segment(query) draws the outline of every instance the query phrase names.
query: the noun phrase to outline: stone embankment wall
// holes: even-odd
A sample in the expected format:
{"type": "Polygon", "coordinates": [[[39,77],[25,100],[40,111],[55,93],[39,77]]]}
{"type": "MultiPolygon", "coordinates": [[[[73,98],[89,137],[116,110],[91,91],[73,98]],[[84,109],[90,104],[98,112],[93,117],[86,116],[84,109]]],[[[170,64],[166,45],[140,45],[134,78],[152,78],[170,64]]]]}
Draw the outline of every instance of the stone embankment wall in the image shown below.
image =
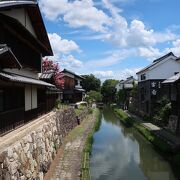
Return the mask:
{"type": "MultiPolygon", "coordinates": [[[[39,125],[35,128],[18,139],[9,146],[4,149],[0,149],[0,180],[28,180],[26,179],[42,180],[50,165],[57,152],[58,148],[60,147],[63,142],[63,137],[67,135],[67,133],[77,125],[76,115],[74,109],[70,108],[63,111],[59,111],[55,112],[50,115],[44,117],[44,121],[39,125]]],[[[82,115],[83,118],[88,111],[82,115]]]]}

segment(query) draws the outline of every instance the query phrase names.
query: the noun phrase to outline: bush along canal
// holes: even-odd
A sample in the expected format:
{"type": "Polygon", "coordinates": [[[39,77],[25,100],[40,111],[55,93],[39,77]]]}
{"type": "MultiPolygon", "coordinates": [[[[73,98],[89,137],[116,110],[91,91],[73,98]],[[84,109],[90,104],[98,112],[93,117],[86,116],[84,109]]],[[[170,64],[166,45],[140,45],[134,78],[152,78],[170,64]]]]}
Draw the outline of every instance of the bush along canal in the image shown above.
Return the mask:
{"type": "MultiPolygon", "coordinates": [[[[177,180],[177,178],[173,172],[171,166],[167,160],[166,160],[155,150],[153,145],[138,132],[135,128],[131,127],[133,123],[131,119],[124,114],[121,113],[119,114],[123,123],[121,123],[119,117],[118,119],[113,110],[109,108],[105,108],[102,112],[101,126],[98,131],[94,134],[93,139],[92,154],[91,152],[90,165],[91,179],[94,180],[146,180],[144,179],[153,180],[177,180]],[[128,121],[126,125],[125,119],[128,121]]],[[[158,139],[157,142],[161,143],[158,139]]],[[[160,146],[164,147],[164,144],[160,146]]]]}

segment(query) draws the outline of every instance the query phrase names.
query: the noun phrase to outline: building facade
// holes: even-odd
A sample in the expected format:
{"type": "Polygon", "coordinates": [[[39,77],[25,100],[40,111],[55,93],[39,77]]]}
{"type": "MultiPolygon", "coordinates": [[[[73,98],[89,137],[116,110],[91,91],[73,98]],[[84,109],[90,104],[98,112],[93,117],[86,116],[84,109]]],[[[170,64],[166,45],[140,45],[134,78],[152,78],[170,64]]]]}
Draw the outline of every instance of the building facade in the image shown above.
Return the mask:
{"type": "Polygon", "coordinates": [[[39,80],[38,75],[41,71],[42,57],[51,55],[52,57],[53,54],[47,34],[41,14],[37,1],[1,1],[0,4],[0,119],[1,123],[0,130],[0,134],[5,133],[37,117],[42,114],[51,110],[55,105],[46,102],[46,95],[47,87],[54,87],[54,85],[39,80]]]}
{"type": "Polygon", "coordinates": [[[153,61],[153,63],[148,66],[137,72],[138,80],[138,106],[139,112],[143,115],[145,115],[152,116],[155,110],[156,104],[157,106],[157,101],[161,99],[163,96],[167,96],[167,89],[163,89],[166,87],[163,87],[162,83],[163,81],[179,72],[180,72],[180,64],[175,55],[171,52],[164,56],[157,59],[153,61]]]}
{"type": "Polygon", "coordinates": [[[74,73],[75,72],[72,72],[66,69],[65,68],[62,72],[64,82],[63,97],[63,102],[68,103],[74,103],[79,102],[84,100],[85,96],[85,91],[82,87],[82,83],[83,77],[74,73]]]}

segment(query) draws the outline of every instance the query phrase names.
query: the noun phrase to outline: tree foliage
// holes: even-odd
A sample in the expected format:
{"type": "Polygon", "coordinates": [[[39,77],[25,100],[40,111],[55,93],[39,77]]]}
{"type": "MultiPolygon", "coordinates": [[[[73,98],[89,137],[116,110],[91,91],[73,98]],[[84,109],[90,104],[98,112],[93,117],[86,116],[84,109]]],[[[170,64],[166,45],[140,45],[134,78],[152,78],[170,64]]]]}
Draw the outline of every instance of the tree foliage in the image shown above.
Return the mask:
{"type": "Polygon", "coordinates": [[[102,100],[102,94],[99,92],[91,90],[91,92],[90,90],[87,94],[86,100],[90,103],[94,101],[99,102],[103,101],[102,100]]]}
{"type": "Polygon", "coordinates": [[[155,113],[154,119],[155,121],[159,121],[165,125],[167,125],[169,118],[169,117],[171,113],[171,104],[169,100],[166,98],[164,97],[158,101],[155,113]]]}
{"type": "Polygon", "coordinates": [[[53,61],[48,59],[49,58],[47,58],[43,60],[42,65],[42,72],[45,73],[53,73],[53,77],[56,87],[61,88],[65,87],[64,86],[63,74],[62,74],[58,63],[54,63],[53,61]]]}
{"type": "Polygon", "coordinates": [[[116,86],[118,82],[117,80],[112,79],[109,79],[105,80],[102,86],[101,91],[101,92],[103,96],[103,101],[107,103],[115,102],[116,96],[116,86]]]}
{"type": "Polygon", "coordinates": [[[92,90],[95,91],[100,91],[101,83],[100,79],[97,78],[92,74],[88,75],[84,75],[83,78],[84,76],[84,80],[82,82],[82,87],[88,92],[92,90]]]}

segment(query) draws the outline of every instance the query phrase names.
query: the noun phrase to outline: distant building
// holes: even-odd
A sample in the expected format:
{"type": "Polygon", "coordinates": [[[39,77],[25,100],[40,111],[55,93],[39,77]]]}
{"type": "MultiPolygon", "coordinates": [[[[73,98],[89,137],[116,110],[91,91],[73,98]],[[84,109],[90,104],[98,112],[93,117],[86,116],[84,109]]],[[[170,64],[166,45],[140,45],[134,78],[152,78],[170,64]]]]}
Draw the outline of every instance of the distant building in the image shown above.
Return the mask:
{"type": "Polygon", "coordinates": [[[138,80],[138,107],[140,112],[145,115],[145,114],[150,116],[154,113],[154,109],[156,105],[158,99],[160,99],[166,92],[162,90],[162,83],[163,81],[179,72],[180,72],[180,62],[178,58],[171,52],[153,61],[153,63],[148,66],[137,72],[138,80]]]}
{"type": "Polygon", "coordinates": [[[54,101],[58,100],[62,101],[63,97],[63,92],[62,88],[60,88],[56,87],[56,85],[54,78],[55,74],[55,72],[53,71],[46,71],[48,72],[44,72],[40,74],[39,79],[48,83],[50,83],[54,85],[55,87],[48,87],[47,90],[46,94],[49,94],[50,96],[51,101],[53,96],[54,101]]]}
{"type": "Polygon", "coordinates": [[[133,76],[128,77],[126,80],[121,80],[116,86],[116,88],[117,92],[123,90],[124,90],[124,99],[120,102],[117,103],[124,109],[128,109],[132,99],[131,95],[131,91],[135,85],[137,85],[138,82],[137,81],[133,76]]]}
{"type": "Polygon", "coordinates": [[[63,102],[70,103],[75,103],[81,101],[83,101],[85,96],[85,91],[82,87],[82,81],[84,78],[82,76],[78,75],[73,72],[70,71],[66,69],[65,68],[62,72],[64,81],[63,98],[63,102]]]}
{"type": "MultiPolygon", "coordinates": [[[[54,88],[52,84],[39,80],[38,75],[41,71],[41,67],[42,57],[47,56],[52,56],[53,54],[48,37],[40,11],[39,7],[36,1],[18,1],[15,0],[11,1],[0,1],[0,125],[0,134],[7,132],[37,117],[42,114],[51,110],[55,105],[46,102],[46,92],[47,88],[54,88]]],[[[50,95],[48,99],[52,99],[50,95]]]]}

